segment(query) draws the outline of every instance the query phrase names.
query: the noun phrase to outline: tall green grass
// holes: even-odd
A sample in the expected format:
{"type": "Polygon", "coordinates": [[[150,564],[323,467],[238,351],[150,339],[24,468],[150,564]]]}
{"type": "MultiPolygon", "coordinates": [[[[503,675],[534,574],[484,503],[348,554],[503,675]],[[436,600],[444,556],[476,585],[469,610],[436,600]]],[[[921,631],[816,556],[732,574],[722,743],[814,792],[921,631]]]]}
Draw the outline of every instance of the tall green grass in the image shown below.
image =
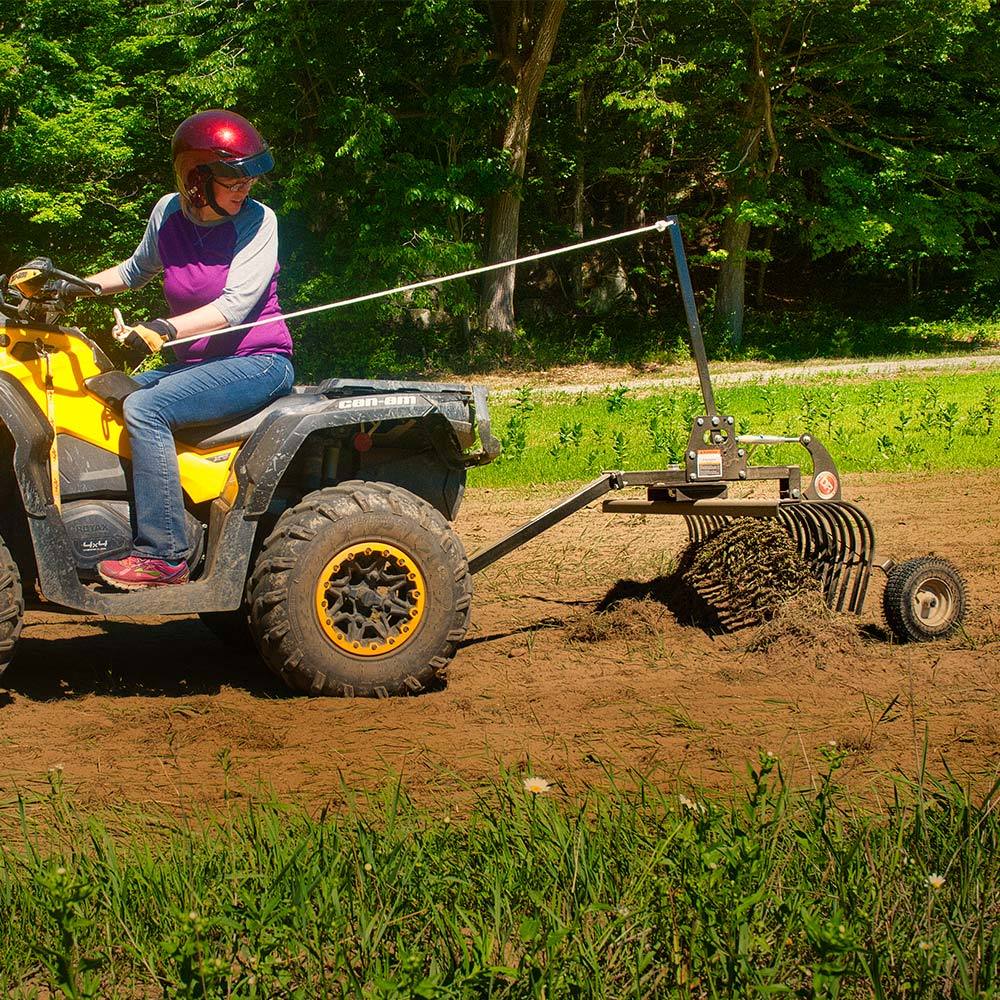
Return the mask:
{"type": "Polygon", "coordinates": [[[98,819],[79,817],[53,778],[43,847],[30,827],[0,846],[0,989],[6,997],[28,997],[49,989],[70,997],[342,997],[371,998],[548,997],[995,997],[1000,956],[1000,828],[994,788],[981,800],[953,781],[912,785],[901,782],[883,815],[851,805],[837,784],[843,754],[831,746],[811,791],[795,793],[774,758],[762,754],[743,793],[726,803],[667,793],[648,783],[572,797],[555,788],[533,795],[509,774],[458,817],[418,810],[399,788],[354,807],[315,816],[271,801],[153,838],[141,827],[113,836],[98,819]]]}
{"type": "MultiPolygon", "coordinates": [[[[722,388],[715,393],[718,411],[735,417],[737,432],[796,435],[809,432],[824,442],[842,471],[925,471],[990,467],[1000,464],[1000,376],[989,372],[873,381],[828,378],[802,383],[773,383],[722,388]]],[[[660,392],[637,398],[633,391],[620,387],[598,394],[546,396],[524,389],[514,396],[497,397],[490,403],[494,430],[505,447],[499,461],[469,473],[472,486],[514,486],[587,479],[607,469],[658,469],[683,460],[693,417],[703,412],[701,397],[695,390],[660,392]]],[[[808,455],[799,445],[754,448],[750,456],[753,465],[800,464],[809,469],[808,455]]]]}

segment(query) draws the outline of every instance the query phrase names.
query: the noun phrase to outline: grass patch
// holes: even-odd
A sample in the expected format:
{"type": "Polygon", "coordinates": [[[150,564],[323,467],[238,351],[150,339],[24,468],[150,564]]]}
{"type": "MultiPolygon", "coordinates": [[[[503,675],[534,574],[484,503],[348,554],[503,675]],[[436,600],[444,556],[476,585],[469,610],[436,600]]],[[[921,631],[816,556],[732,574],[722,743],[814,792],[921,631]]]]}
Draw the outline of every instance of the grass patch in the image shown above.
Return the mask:
{"type": "MultiPolygon", "coordinates": [[[[721,388],[715,392],[718,412],[735,416],[737,432],[798,435],[808,431],[825,443],[842,472],[968,469],[996,466],[1000,452],[1000,393],[996,373],[965,373],[862,382],[833,377],[803,383],[775,382],[721,388]]],[[[700,395],[694,390],[654,393],[640,398],[623,386],[604,393],[561,397],[533,392],[525,387],[515,397],[498,397],[491,402],[492,423],[505,451],[494,464],[469,472],[470,485],[510,487],[588,479],[607,469],[655,469],[681,462],[693,418],[704,410],[700,395]]],[[[752,465],[801,464],[808,471],[808,453],[798,445],[756,447],[750,454],[752,465]]]]}
{"type": "Polygon", "coordinates": [[[5,932],[0,938],[0,988],[4,996],[137,997],[574,997],[897,996],[970,998],[996,995],[1000,935],[1000,817],[988,794],[981,801],[954,781],[913,785],[900,781],[884,815],[852,805],[837,784],[845,754],[829,746],[811,792],[795,793],[774,757],[762,754],[743,793],[727,803],[669,793],[647,783],[571,797],[558,787],[533,795],[508,774],[460,819],[420,810],[397,788],[339,813],[314,816],[272,800],[151,839],[146,828],[110,834],[97,818],[78,815],[54,779],[43,824],[51,827],[44,848],[26,823],[22,839],[0,844],[0,904],[5,932]]]}

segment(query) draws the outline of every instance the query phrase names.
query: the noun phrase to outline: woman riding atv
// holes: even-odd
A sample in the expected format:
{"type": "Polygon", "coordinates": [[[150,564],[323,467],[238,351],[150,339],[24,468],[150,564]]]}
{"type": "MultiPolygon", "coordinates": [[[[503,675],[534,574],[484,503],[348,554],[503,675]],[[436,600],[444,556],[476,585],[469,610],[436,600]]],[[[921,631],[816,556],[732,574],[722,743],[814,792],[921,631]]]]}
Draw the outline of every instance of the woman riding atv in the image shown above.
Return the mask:
{"type": "Polygon", "coordinates": [[[173,166],[178,190],[161,198],[152,211],[143,239],[130,259],[88,278],[106,295],[142,286],[161,272],[169,317],[144,322],[124,330],[126,342],[154,353],[173,340],[275,316],[275,322],[175,346],[176,363],[134,376],[142,388],[124,399],[124,416],[132,456],[133,546],[129,557],[99,562],[98,573],[111,586],[127,590],[187,582],[185,510],[172,431],[253,413],[289,391],[293,385],[292,342],[277,299],[277,227],[274,211],[248,196],[259,178],[273,168],[272,153],[255,128],[243,116],[224,110],[207,110],[189,117],[177,128],[172,141],[173,166]]]}

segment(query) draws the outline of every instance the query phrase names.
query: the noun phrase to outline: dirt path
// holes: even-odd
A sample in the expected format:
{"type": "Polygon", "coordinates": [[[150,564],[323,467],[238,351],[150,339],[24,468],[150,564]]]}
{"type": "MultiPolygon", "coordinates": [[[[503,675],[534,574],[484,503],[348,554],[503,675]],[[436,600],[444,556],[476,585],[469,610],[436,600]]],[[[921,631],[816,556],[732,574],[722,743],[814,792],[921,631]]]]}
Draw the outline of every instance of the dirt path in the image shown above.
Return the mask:
{"type": "MultiPolygon", "coordinates": [[[[858,649],[836,642],[779,645],[766,654],[745,652],[746,635],[713,637],[664,613],[655,633],[576,645],[567,640],[567,624],[588,611],[621,579],[652,580],[684,543],[683,527],[668,518],[610,517],[590,508],[478,576],[472,631],[453,665],[447,690],[417,698],[356,702],[293,697],[251,664],[233,657],[195,618],[121,622],[41,613],[29,615],[16,662],[3,678],[0,696],[0,821],[16,821],[16,793],[45,792],[47,769],[58,765],[78,801],[93,807],[158,802],[172,811],[197,804],[214,806],[263,782],[310,806],[338,798],[341,782],[372,786],[399,772],[419,798],[441,805],[456,796],[455,788],[495,777],[499,765],[524,767],[572,786],[606,780],[605,771],[654,773],[660,781],[700,780],[722,788],[743,778],[745,762],[764,749],[779,754],[805,783],[830,739],[851,751],[847,772],[858,788],[870,788],[876,771],[915,772],[926,732],[930,767],[940,773],[943,757],[956,774],[984,785],[1000,761],[1000,590],[994,473],[941,476],[849,476],[847,495],[868,510],[879,532],[880,550],[901,559],[934,550],[958,562],[967,577],[974,604],[965,635],[942,643],[900,648],[874,638],[858,649]]],[[[556,492],[531,495],[481,490],[469,494],[458,524],[470,551],[550,504],[556,492]]],[[[876,581],[864,621],[876,624],[881,585],[876,581]]]]}
{"type": "MultiPolygon", "coordinates": [[[[1000,367],[1000,354],[983,354],[961,356],[852,362],[840,361],[824,363],[811,362],[775,367],[762,362],[711,363],[713,385],[733,385],[749,383],[765,383],[772,380],[797,381],[827,376],[873,378],[910,373],[959,373],[1000,367]]],[[[475,381],[487,385],[496,396],[510,395],[525,386],[546,394],[583,394],[603,392],[612,387],[625,386],[637,392],[698,386],[693,361],[663,369],[658,378],[636,377],[635,369],[623,367],[615,368],[597,365],[579,365],[543,372],[476,376],[475,381]]]]}

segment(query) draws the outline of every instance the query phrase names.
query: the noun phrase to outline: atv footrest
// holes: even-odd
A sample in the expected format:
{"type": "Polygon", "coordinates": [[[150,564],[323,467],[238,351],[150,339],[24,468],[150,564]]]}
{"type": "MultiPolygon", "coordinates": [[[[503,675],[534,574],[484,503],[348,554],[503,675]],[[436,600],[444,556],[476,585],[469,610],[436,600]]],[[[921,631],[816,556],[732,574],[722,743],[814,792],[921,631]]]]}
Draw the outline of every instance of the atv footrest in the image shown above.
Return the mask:
{"type": "Polygon", "coordinates": [[[84,379],[84,387],[114,409],[120,410],[125,398],[133,392],[141,388],[140,384],[122,371],[112,370],[84,379]]]}

